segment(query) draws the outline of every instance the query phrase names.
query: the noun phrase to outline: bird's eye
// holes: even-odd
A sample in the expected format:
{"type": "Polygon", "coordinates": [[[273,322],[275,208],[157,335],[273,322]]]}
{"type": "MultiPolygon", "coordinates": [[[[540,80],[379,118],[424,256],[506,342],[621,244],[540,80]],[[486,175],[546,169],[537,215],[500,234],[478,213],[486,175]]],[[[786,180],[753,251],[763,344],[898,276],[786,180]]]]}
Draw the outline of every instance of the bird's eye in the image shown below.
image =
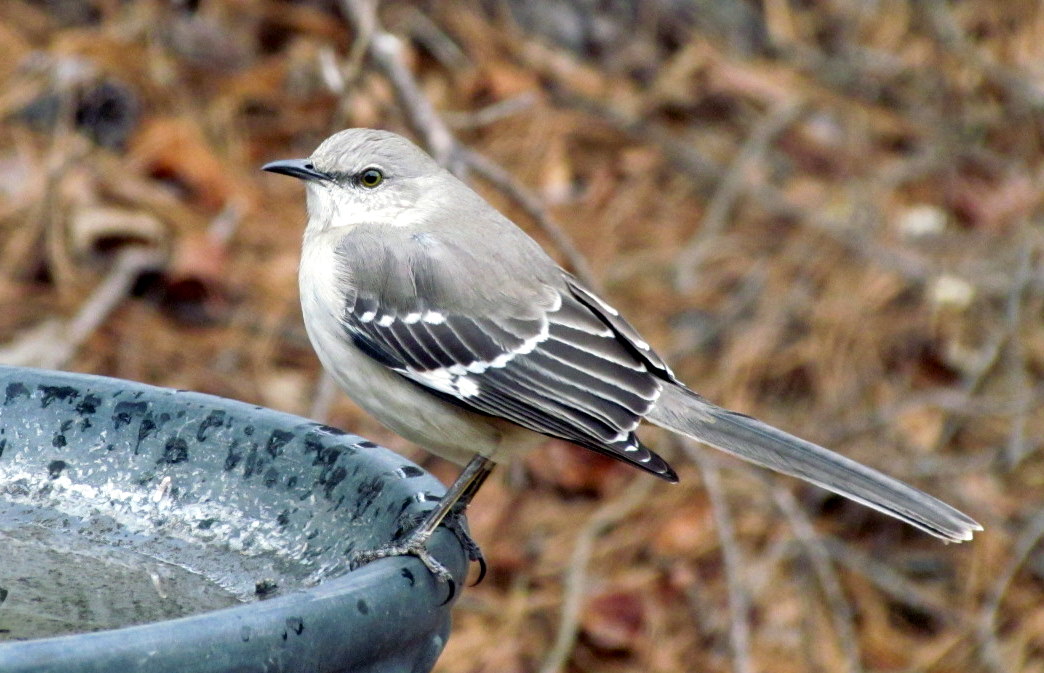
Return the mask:
{"type": "Polygon", "coordinates": [[[384,178],[382,171],[376,168],[367,168],[360,173],[358,178],[361,185],[367,188],[375,188],[383,182],[384,178]]]}

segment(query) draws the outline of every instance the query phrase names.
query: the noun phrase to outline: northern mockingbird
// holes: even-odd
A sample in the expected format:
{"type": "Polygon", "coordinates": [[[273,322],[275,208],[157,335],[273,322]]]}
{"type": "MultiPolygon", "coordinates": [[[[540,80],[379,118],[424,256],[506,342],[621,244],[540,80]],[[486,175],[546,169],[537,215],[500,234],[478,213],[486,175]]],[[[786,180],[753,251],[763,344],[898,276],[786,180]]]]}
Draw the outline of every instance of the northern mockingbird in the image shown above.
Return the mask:
{"type": "Polygon", "coordinates": [[[643,419],[754,463],[808,481],[880,511],[948,542],[968,541],[981,525],[938,499],[854,461],[744,415],[715,406],[684,385],[616,309],[560,267],[530,237],[411,142],[391,132],[351,128],[327,138],[309,158],[270,162],[262,169],[305,181],[308,213],[299,275],[304,324],[322,364],[351,398],[391,430],[437,454],[466,467],[439,504],[405,540],[353,557],[353,566],[386,556],[414,554],[439,578],[449,579],[447,571],[425,549],[429,538],[446,516],[476,561],[482,559],[458,517],[496,463],[539,444],[545,436],[556,437],[622,461],[673,483],[678,479],[670,465],[640,442],[636,432],[643,419]]]}

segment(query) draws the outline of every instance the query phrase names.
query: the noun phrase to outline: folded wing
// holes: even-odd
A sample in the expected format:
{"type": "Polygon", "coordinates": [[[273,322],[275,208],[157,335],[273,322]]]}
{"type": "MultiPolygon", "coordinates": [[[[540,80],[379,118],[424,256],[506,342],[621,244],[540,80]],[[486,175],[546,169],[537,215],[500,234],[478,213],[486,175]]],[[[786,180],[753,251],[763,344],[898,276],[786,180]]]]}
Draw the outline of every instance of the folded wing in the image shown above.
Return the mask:
{"type": "Polygon", "coordinates": [[[678,480],[668,463],[642,445],[635,432],[643,416],[653,408],[661,392],[662,381],[626,340],[621,340],[617,330],[572,291],[558,291],[543,312],[523,319],[506,313],[486,312],[482,315],[468,315],[431,306],[387,307],[374,295],[357,292],[348,297],[340,322],[355,345],[365,353],[428,391],[472,411],[503,418],[539,433],[560,438],[624,461],[667,480],[678,480]]]}

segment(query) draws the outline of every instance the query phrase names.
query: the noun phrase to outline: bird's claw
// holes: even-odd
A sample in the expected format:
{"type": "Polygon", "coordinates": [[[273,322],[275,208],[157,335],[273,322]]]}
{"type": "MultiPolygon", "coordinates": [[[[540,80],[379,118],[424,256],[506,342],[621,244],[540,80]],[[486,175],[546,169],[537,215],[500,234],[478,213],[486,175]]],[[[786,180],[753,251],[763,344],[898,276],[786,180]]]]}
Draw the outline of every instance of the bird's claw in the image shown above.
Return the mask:
{"type": "Polygon", "coordinates": [[[384,546],[377,549],[354,552],[349,559],[349,568],[353,570],[379,559],[400,556],[416,556],[439,581],[452,582],[452,576],[442,563],[435,559],[427,548],[428,536],[411,535],[402,541],[384,546]]]}
{"type": "Polygon", "coordinates": [[[394,543],[372,550],[365,550],[352,553],[349,559],[349,569],[353,571],[362,566],[379,559],[401,556],[415,556],[421,561],[437,581],[447,583],[449,592],[443,604],[449,603],[454,597],[456,593],[456,583],[451,574],[442,563],[435,559],[426,547],[430,536],[415,532],[400,542],[394,543]]]}
{"type": "Polygon", "coordinates": [[[485,578],[487,571],[487,564],[480,547],[471,537],[464,518],[464,507],[450,512],[443,523],[454,535],[464,550],[469,561],[477,562],[480,568],[478,577],[472,586],[477,586],[485,578]]]}
{"type": "MultiPolygon", "coordinates": [[[[373,550],[356,551],[349,556],[349,569],[353,570],[378,559],[409,555],[417,557],[438,581],[447,583],[449,589],[449,595],[443,604],[450,602],[456,594],[456,584],[451,574],[442,563],[435,559],[427,548],[432,532],[426,528],[423,519],[416,528],[406,538],[373,550]]],[[[441,523],[454,534],[469,560],[478,563],[480,568],[479,575],[474,585],[478,584],[486,577],[487,565],[479,545],[471,538],[464,516],[465,506],[452,508],[441,523]]]]}

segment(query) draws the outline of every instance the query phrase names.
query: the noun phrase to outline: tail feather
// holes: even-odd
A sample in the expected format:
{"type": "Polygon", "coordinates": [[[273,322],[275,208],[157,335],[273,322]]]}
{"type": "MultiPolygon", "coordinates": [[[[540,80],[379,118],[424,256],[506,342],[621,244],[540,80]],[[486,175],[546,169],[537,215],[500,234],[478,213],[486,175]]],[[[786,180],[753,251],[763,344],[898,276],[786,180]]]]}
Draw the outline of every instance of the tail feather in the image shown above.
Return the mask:
{"type": "Polygon", "coordinates": [[[896,518],[945,541],[960,542],[972,539],[973,532],[983,529],[978,523],[958,510],[921,491],[859,463],[749,417],[717,407],[683,386],[665,385],[657,406],[645,417],[648,421],[700,441],[755,464],[808,481],[896,518]]]}

